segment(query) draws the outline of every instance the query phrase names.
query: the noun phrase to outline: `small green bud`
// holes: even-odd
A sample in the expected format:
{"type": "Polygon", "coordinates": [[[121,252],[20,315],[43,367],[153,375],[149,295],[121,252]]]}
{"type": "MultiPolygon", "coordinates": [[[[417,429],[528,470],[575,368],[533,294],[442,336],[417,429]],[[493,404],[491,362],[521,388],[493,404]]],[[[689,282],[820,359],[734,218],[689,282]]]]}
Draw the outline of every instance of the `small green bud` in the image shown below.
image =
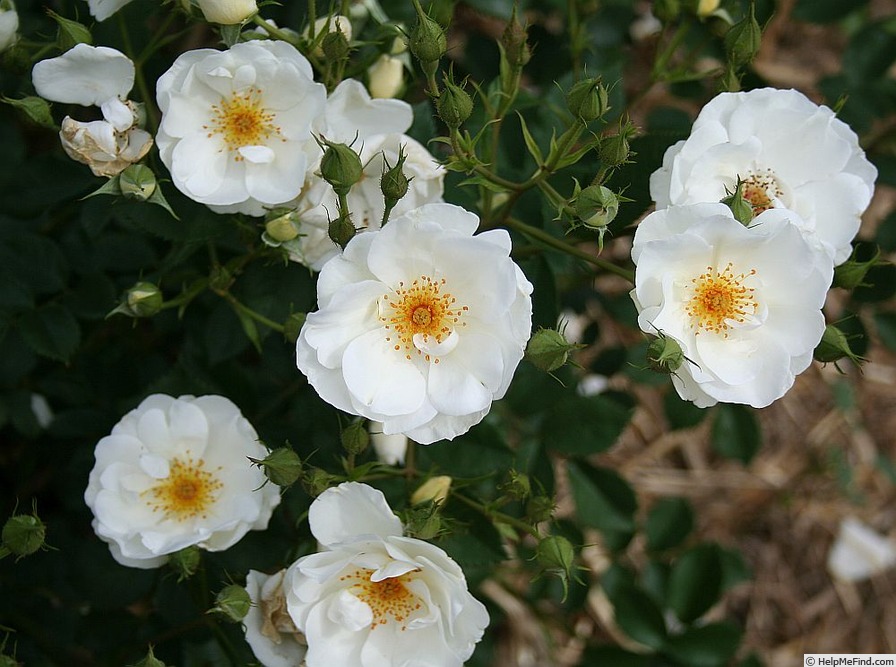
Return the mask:
{"type": "Polygon", "coordinates": [[[307,493],[313,497],[320,495],[321,493],[332,486],[335,480],[333,476],[322,469],[318,468],[309,468],[301,478],[302,484],[307,493]]]}
{"type": "Polygon", "coordinates": [[[424,64],[435,63],[444,55],[447,49],[447,41],[445,33],[441,26],[424,12],[418,0],[413,0],[417,13],[417,21],[409,36],[408,47],[412,54],[424,64]]]}
{"type": "Polygon", "coordinates": [[[271,450],[265,458],[260,460],[249,458],[253,463],[263,468],[266,476],[273,483],[281,487],[288,487],[298,480],[302,473],[303,466],[300,458],[289,445],[271,450]]]}
{"type": "Polygon", "coordinates": [[[473,107],[473,101],[469,94],[450,80],[445,79],[443,88],[437,101],[437,108],[439,116],[449,128],[456,129],[466,121],[472,113],[473,107]]]}
{"type": "Polygon", "coordinates": [[[391,210],[400,199],[406,195],[409,185],[409,180],[403,171],[403,166],[407,157],[400,148],[397,163],[391,167],[387,164],[388,169],[384,171],[380,181],[381,191],[384,197],[387,210],[391,210]]]}
{"type": "Polygon", "coordinates": [[[92,36],[88,28],[79,22],[64,18],[51,10],[47,10],[48,15],[55,20],[58,26],[56,45],[61,51],[67,51],[79,43],[93,44],[92,36]]]}
{"type": "Polygon", "coordinates": [[[152,646],[150,645],[146,656],[138,662],[128,667],[168,667],[161,660],[157,659],[154,655],[152,646]]]}
{"type": "Polygon", "coordinates": [[[534,524],[540,523],[551,519],[556,505],[553,498],[543,495],[534,495],[526,502],[526,516],[529,521],[534,524]]]}
{"type": "Polygon", "coordinates": [[[208,612],[220,614],[226,620],[236,623],[242,621],[248,612],[251,606],[251,600],[249,595],[245,588],[236,584],[230,584],[220,591],[216,597],[215,606],[208,612]]]}
{"type": "Polygon", "coordinates": [[[356,230],[348,214],[342,214],[337,218],[329,222],[328,233],[330,239],[339,246],[344,249],[346,246],[356,234],[356,230]]]}
{"type": "Polygon", "coordinates": [[[836,362],[844,358],[848,358],[859,366],[864,359],[851,350],[846,334],[834,325],[827,325],[820,342],[813,352],[813,357],[818,361],[825,363],[836,362]]]}
{"type": "Polygon", "coordinates": [[[864,280],[868,272],[871,268],[879,263],[880,252],[880,248],[875,246],[873,255],[868,261],[859,261],[858,257],[860,249],[871,247],[870,244],[860,244],[854,249],[850,258],[845,262],[835,267],[834,272],[833,286],[851,290],[864,284],[864,280]]]}
{"type": "Polygon", "coordinates": [[[529,497],[531,490],[531,484],[528,476],[515,470],[509,471],[509,479],[500,487],[502,492],[508,496],[516,500],[521,501],[529,497]]]}
{"type": "Polygon", "coordinates": [[[654,0],[652,12],[661,22],[666,23],[673,21],[679,16],[681,9],[680,0],[654,0]]]}
{"type": "Polygon", "coordinates": [[[209,278],[209,288],[216,293],[222,294],[228,291],[235,281],[235,278],[231,270],[224,266],[220,265],[215,265],[212,269],[209,278]]]}
{"type": "Polygon", "coordinates": [[[14,515],[7,520],[2,530],[2,545],[17,557],[29,556],[39,550],[44,544],[46,533],[46,528],[44,524],[36,514],[30,515],[14,515]]]}
{"type": "Polygon", "coordinates": [[[346,144],[329,142],[323,139],[322,146],[326,146],[320,165],[321,176],[332,186],[336,194],[342,196],[347,195],[352,186],[361,179],[363,172],[363,166],[357,153],[346,144]]]}
{"type": "Polygon", "coordinates": [[[577,214],[586,226],[594,228],[604,228],[616,217],[619,207],[619,197],[605,186],[599,185],[593,185],[587,187],[578,194],[575,201],[575,209],[577,214]]]}
{"type": "Polygon", "coordinates": [[[561,367],[567,362],[570,350],[575,349],[575,344],[569,343],[561,332],[551,329],[540,329],[533,334],[528,343],[525,352],[525,358],[538,368],[546,372],[551,372],[561,367]]]}
{"type": "Polygon", "coordinates": [[[265,231],[262,239],[269,245],[278,245],[293,240],[299,236],[299,225],[296,220],[296,214],[293,210],[265,222],[265,231]]]}
{"type": "Polygon", "coordinates": [[[404,521],[406,528],[406,534],[415,538],[425,540],[430,540],[436,538],[443,530],[443,522],[439,513],[439,508],[437,503],[430,503],[429,504],[421,505],[414,507],[407,511],[404,521]]]}
{"type": "Polygon", "coordinates": [[[340,435],[340,439],[343,446],[348,453],[357,455],[366,450],[370,439],[368,431],[362,419],[353,422],[343,429],[340,435]]]}
{"type": "Polygon", "coordinates": [[[670,374],[678,370],[684,362],[684,354],[679,344],[673,339],[667,336],[662,335],[653,339],[648,346],[647,351],[647,361],[650,368],[657,372],[670,374]]]}
{"type": "Polygon", "coordinates": [[[501,42],[507,62],[512,66],[521,68],[527,64],[531,58],[531,50],[527,42],[527,29],[517,21],[516,6],[514,3],[511,16],[506,26],[501,38],[501,42]]]}
{"type": "Polygon", "coordinates": [[[759,50],[761,43],[761,29],[755,17],[755,7],[751,1],[749,12],[743,19],[732,26],[725,35],[724,43],[729,62],[736,67],[741,67],[751,62],[759,50]]]}
{"type": "Polygon", "coordinates": [[[627,163],[631,153],[629,141],[636,131],[634,126],[628,121],[620,125],[619,130],[617,134],[602,139],[598,151],[599,157],[602,167],[609,168],[614,168],[627,163]]]}
{"type": "Polygon", "coordinates": [[[347,58],[350,52],[350,47],[349,42],[344,33],[337,29],[325,35],[321,44],[321,48],[325,57],[328,62],[338,62],[347,58]]]}
{"type": "Polygon", "coordinates": [[[30,96],[20,99],[15,99],[2,97],[3,101],[24,113],[27,118],[38,125],[50,129],[59,129],[52,116],[50,105],[47,101],[42,98],[34,96],[30,96]]]}
{"type": "Polygon", "coordinates": [[[150,168],[140,164],[132,164],[123,170],[119,177],[119,186],[123,195],[128,198],[140,201],[148,201],[155,191],[157,186],[157,181],[155,176],[150,168]]]}
{"type": "Polygon", "coordinates": [[[139,282],[130,289],[126,295],[126,301],[128,309],[134,317],[150,317],[156,314],[161,310],[164,300],[161,290],[154,284],[147,282],[139,282]]]}
{"type": "Polygon", "coordinates": [[[575,558],[575,549],[569,540],[561,536],[548,536],[539,542],[536,553],[536,557],[538,561],[545,569],[565,573],[567,576],[571,574],[575,558]]]}
{"type": "Polygon", "coordinates": [[[744,182],[739,178],[734,191],[720,201],[729,207],[735,219],[745,226],[752,222],[754,215],[754,210],[752,204],[743,197],[744,182]]]}
{"type": "Polygon", "coordinates": [[[284,323],[284,338],[288,341],[294,343],[298,338],[306,320],[308,314],[301,312],[294,312],[289,315],[284,323]]]}
{"type": "Polygon", "coordinates": [[[447,498],[453,481],[451,476],[440,475],[431,477],[424,482],[415,490],[411,496],[410,501],[412,505],[417,505],[429,502],[436,504],[442,504],[447,498]]]}
{"type": "Polygon", "coordinates": [[[573,85],[566,97],[567,105],[572,114],[584,122],[590,122],[604,115],[610,109],[607,89],[601,83],[600,77],[580,81],[573,85]]]}
{"type": "Polygon", "coordinates": [[[178,581],[182,581],[188,579],[195,574],[199,567],[201,562],[201,551],[198,546],[192,545],[174,553],[169,557],[168,564],[178,575],[178,581]]]}

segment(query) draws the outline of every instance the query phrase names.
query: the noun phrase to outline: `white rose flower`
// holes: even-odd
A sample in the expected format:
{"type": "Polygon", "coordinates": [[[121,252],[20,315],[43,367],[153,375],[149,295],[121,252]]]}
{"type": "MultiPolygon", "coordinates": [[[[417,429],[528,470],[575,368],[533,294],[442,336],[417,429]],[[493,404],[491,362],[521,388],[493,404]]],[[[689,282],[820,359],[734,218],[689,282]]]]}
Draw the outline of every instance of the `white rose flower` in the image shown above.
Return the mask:
{"type": "Polygon", "coordinates": [[[0,53],[8,49],[17,41],[18,37],[19,18],[14,4],[9,0],[0,3],[0,53]]]}
{"type": "Polygon", "coordinates": [[[199,7],[207,21],[224,25],[233,25],[241,23],[258,12],[257,0],[197,0],[199,7]]]}
{"type": "Polygon", "coordinates": [[[143,158],[151,148],[153,141],[149,132],[133,126],[121,133],[109,121],[80,122],[66,116],[61,124],[60,137],[64,151],[73,159],[89,166],[94,175],[112,177],[143,158]]]}
{"type": "Polygon", "coordinates": [[[255,40],[237,44],[225,51],[202,49],[183,53],[157,82],[157,100],[163,115],[157,139],[162,160],[171,172],[173,182],[184,194],[200,203],[223,206],[252,215],[262,215],[265,209],[293,200],[299,194],[308,168],[319,150],[311,137],[312,122],[323,113],[326,96],[324,86],[313,81],[311,65],[295,48],[285,42],[255,40]]]}
{"type": "Polygon", "coordinates": [[[748,229],[735,220],[729,208],[719,203],[672,207],[649,214],[636,229],[631,256],[636,265],[635,288],[631,293],[639,312],[638,322],[643,332],[669,337],[678,343],[686,359],[671,378],[680,396],[704,408],[719,402],[743,403],[762,408],[780,397],[792,386],[795,376],[807,368],[826,325],[821,310],[832,279],[833,268],[826,254],[810,246],[792,221],[796,214],[776,208],[757,215],[748,229]]]}
{"type": "Polygon", "coordinates": [[[409,104],[401,100],[391,99],[373,99],[362,83],[353,79],[346,79],[337,86],[327,99],[326,112],[320,117],[316,126],[317,133],[322,134],[331,142],[351,144],[357,142],[363,142],[376,135],[403,133],[413,124],[413,109],[409,104]]]}
{"type": "Polygon", "coordinates": [[[355,235],[342,254],[331,259],[321,270],[317,286],[319,310],[309,314],[297,342],[297,365],[322,398],[339,409],[383,423],[385,434],[402,433],[423,444],[460,435],[484,418],[494,401],[504,396],[531,332],[531,285],[509,256],[512,241],[505,230],[492,230],[474,236],[479,221],[475,215],[451,204],[428,204],[390,221],[382,230],[355,235]]]}
{"type": "Polygon", "coordinates": [[[267,452],[250,424],[231,401],[221,396],[181,397],[154,394],[122,418],[109,435],[99,441],[84,500],[94,514],[93,528],[98,536],[109,544],[113,557],[123,565],[145,569],[161,566],[171,554],[193,544],[210,551],[226,550],[251,530],[265,529],[275,506],[280,502],[279,488],[266,482],[263,471],[249,463],[247,457],[264,458],[267,452]]]}
{"type": "MultiPolygon", "coordinates": [[[[395,217],[428,203],[442,202],[444,169],[424,147],[412,138],[401,134],[374,136],[365,141],[359,155],[364,168],[361,179],[346,196],[353,223],[358,229],[379,229],[386,208],[380,185],[380,179],[385,170],[397,165],[400,148],[406,157],[402,172],[410,179],[408,191],[392,209],[390,217],[395,217]]],[[[329,220],[338,217],[336,196],[331,185],[316,174],[308,178],[299,208],[300,234],[287,248],[291,259],[319,271],[328,260],[340,251],[328,234],[329,220]]]]}
{"type": "Polygon", "coordinates": [[[38,95],[48,100],[63,103],[103,107],[104,115],[109,108],[109,114],[120,113],[120,108],[134,84],[135,76],[135,65],[126,55],[115,49],[107,47],[95,47],[82,42],[60,56],[43,60],[35,64],[32,71],[32,81],[38,95]]]}
{"type": "Polygon", "coordinates": [[[421,540],[402,536],[403,528],[399,519],[393,514],[381,492],[361,483],[344,483],[321,494],[312,504],[309,513],[310,530],[326,550],[299,559],[289,568],[284,580],[289,614],[308,642],[307,667],[331,667],[335,665],[363,665],[367,667],[459,667],[469,658],[489,621],[485,607],[469,593],[462,570],[442,549],[421,540]]]}
{"type": "Polygon", "coordinates": [[[115,13],[120,9],[131,2],[133,0],[86,0],[88,4],[90,14],[99,21],[103,21],[115,13]]]}
{"type": "Polygon", "coordinates": [[[243,620],[243,626],[246,640],[258,661],[265,667],[298,667],[303,661],[306,651],[305,639],[297,629],[286,609],[286,597],[282,585],[286,570],[284,568],[271,576],[251,569],[246,577],[246,590],[249,595],[252,605],[243,620]]]}
{"type": "Polygon", "coordinates": [[[674,205],[721,201],[727,190],[733,191],[738,177],[745,181],[745,196],[757,213],[770,208],[787,208],[796,212],[804,222],[803,230],[829,253],[836,265],[845,261],[851,253],[850,243],[859,229],[860,217],[872,198],[877,170],[865,157],[854,132],[827,107],[817,105],[795,90],[766,89],[720,94],[706,105],[696,119],[690,137],[671,146],[665,154],[662,167],[650,177],[650,192],[659,209],[674,205]]]}
{"type": "Polygon", "coordinates": [[[404,465],[408,444],[408,438],[402,434],[385,434],[383,431],[383,424],[378,422],[368,421],[368,428],[370,435],[370,440],[379,461],[388,465],[404,465]]]}

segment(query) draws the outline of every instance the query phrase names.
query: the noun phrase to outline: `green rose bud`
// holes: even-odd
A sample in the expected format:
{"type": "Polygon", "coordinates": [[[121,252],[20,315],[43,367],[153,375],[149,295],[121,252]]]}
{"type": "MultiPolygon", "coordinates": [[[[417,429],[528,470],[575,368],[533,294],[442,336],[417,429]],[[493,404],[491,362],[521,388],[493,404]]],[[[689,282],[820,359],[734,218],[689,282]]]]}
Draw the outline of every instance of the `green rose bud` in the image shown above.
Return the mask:
{"type": "Polygon", "coordinates": [[[879,262],[880,248],[869,244],[858,244],[854,250],[850,258],[840,265],[835,267],[834,272],[833,286],[851,290],[863,284],[868,271],[879,262]],[[857,257],[861,254],[867,255],[867,249],[873,247],[873,256],[866,261],[860,261],[857,257]]]}
{"type": "Polygon", "coordinates": [[[299,225],[294,211],[289,212],[275,217],[265,222],[265,231],[262,238],[267,245],[278,245],[293,240],[299,236],[299,225]]]}
{"type": "Polygon", "coordinates": [[[751,3],[748,15],[732,26],[725,35],[724,43],[729,62],[737,67],[741,67],[751,62],[759,50],[761,43],[761,29],[755,17],[755,6],[751,3]]]}
{"type": "Polygon", "coordinates": [[[325,35],[321,44],[321,48],[325,57],[328,62],[336,62],[344,60],[348,57],[350,50],[349,42],[345,35],[342,31],[337,29],[325,35]]]}
{"type": "Polygon", "coordinates": [[[388,168],[383,174],[380,181],[381,191],[384,197],[386,209],[391,210],[400,199],[406,195],[409,185],[409,180],[402,170],[407,157],[400,148],[397,164],[392,167],[388,168]]]}
{"type": "Polygon", "coordinates": [[[51,109],[49,103],[42,98],[34,96],[30,96],[20,99],[15,99],[3,97],[3,101],[24,113],[27,118],[38,125],[50,129],[59,129],[52,117],[51,109]]]}
{"type": "Polygon", "coordinates": [[[834,325],[827,325],[820,342],[813,352],[813,357],[817,360],[823,363],[836,362],[845,358],[848,358],[859,366],[864,360],[864,359],[852,351],[845,333],[834,325]]]}
{"type": "Polygon", "coordinates": [[[267,457],[260,460],[249,458],[253,463],[263,468],[266,476],[273,483],[281,487],[288,487],[298,480],[303,470],[301,459],[291,447],[285,446],[271,450],[267,457]]]}
{"type": "Polygon", "coordinates": [[[129,666],[131,667],[168,667],[161,660],[157,659],[154,655],[152,646],[149,645],[147,655],[137,663],[129,666]]]}
{"type": "Polygon", "coordinates": [[[335,243],[344,249],[348,242],[356,235],[356,230],[348,214],[344,214],[329,222],[328,231],[329,238],[335,243]]]}
{"type": "Polygon", "coordinates": [[[201,551],[197,546],[193,545],[180,550],[172,554],[169,559],[168,564],[178,575],[178,581],[182,581],[189,578],[195,574],[199,567],[201,562],[201,551]]]}
{"type": "Polygon", "coordinates": [[[594,228],[602,228],[607,226],[617,215],[620,202],[618,196],[606,187],[601,185],[593,185],[587,187],[579,193],[575,200],[575,209],[577,214],[586,226],[594,228]]]}
{"type": "Polygon", "coordinates": [[[556,505],[553,498],[540,494],[531,497],[526,504],[526,516],[529,522],[535,524],[550,520],[552,517],[556,505]]]}
{"type": "Polygon", "coordinates": [[[340,196],[346,195],[354,184],[360,180],[363,172],[363,166],[357,153],[345,144],[335,143],[323,140],[322,147],[326,146],[321,162],[320,169],[321,176],[332,186],[336,194],[340,196]]]}
{"type": "Polygon", "coordinates": [[[652,12],[661,22],[666,23],[673,21],[677,18],[681,11],[680,0],[654,0],[652,12]]]}
{"type": "Polygon", "coordinates": [[[439,508],[437,503],[430,503],[412,508],[406,512],[404,519],[406,534],[415,538],[425,540],[430,540],[439,536],[443,531],[443,522],[439,513],[439,508]]]}
{"type": "Polygon", "coordinates": [[[599,77],[580,81],[573,85],[566,97],[567,105],[571,113],[584,122],[590,122],[604,115],[609,109],[608,93],[599,77]]]}
{"type": "Polygon", "coordinates": [[[561,367],[567,362],[570,350],[575,349],[576,345],[569,343],[561,332],[551,329],[540,329],[531,336],[525,351],[525,358],[538,368],[546,372],[551,372],[561,367]]]}
{"type": "Polygon", "coordinates": [[[509,473],[509,479],[500,487],[502,492],[508,496],[516,500],[521,501],[527,498],[531,492],[531,484],[529,478],[526,474],[520,473],[512,469],[509,473]]]}
{"type": "Polygon", "coordinates": [[[527,64],[531,58],[531,50],[527,42],[527,30],[517,21],[516,4],[514,4],[511,17],[506,26],[501,38],[501,42],[507,62],[512,66],[521,68],[527,64]]]}
{"type": "Polygon", "coordinates": [[[444,475],[430,477],[418,487],[411,496],[410,501],[412,505],[417,505],[429,502],[436,504],[441,504],[447,499],[452,483],[452,477],[444,475]]]}
{"type": "Polygon", "coordinates": [[[148,201],[157,188],[157,181],[155,176],[150,168],[140,164],[132,164],[123,170],[119,177],[119,186],[123,195],[128,198],[140,201],[148,201]]]}
{"type": "Polygon", "coordinates": [[[473,100],[463,89],[445,78],[444,87],[437,101],[437,108],[439,116],[449,128],[456,129],[470,117],[473,109],[473,100]]]}
{"type": "Polygon", "coordinates": [[[301,478],[302,484],[307,493],[314,498],[333,485],[335,478],[324,470],[319,468],[309,468],[301,478]]]}
{"type": "Polygon", "coordinates": [[[46,527],[37,515],[14,515],[7,520],[2,530],[2,545],[10,552],[20,558],[35,553],[43,546],[46,534],[46,527]]]}
{"type": "Polygon", "coordinates": [[[240,622],[245,617],[249,610],[251,605],[251,600],[249,595],[245,588],[236,584],[230,584],[220,591],[216,597],[215,605],[209,612],[220,614],[226,620],[233,622],[240,622]]]}
{"type": "Polygon", "coordinates": [[[619,130],[617,134],[602,139],[598,151],[599,157],[602,167],[609,168],[614,168],[627,163],[631,153],[629,141],[636,131],[635,127],[630,121],[626,121],[624,124],[620,124],[619,130]]]}
{"type": "Polygon", "coordinates": [[[55,20],[58,26],[56,45],[61,51],[67,51],[79,43],[93,44],[92,36],[88,28],[79,22],[65,18],[48,9],[47,11],[48,15],[55,20]]]}
{"type": "Polygon", "coordinates": [[[117,313],[136,318],[153,316],[161,310],[164,303],[164,299],[160,289],[152,283],[141,281],[136,284],[126,292],[120,304],[107,315],[108,317],[117,313]]]}
{"type": "Polygon", "coordinates": [[[550,536],[543,539],[538,545],[536,553],[536,557],[539,563],[546,569],[561,572],[568,576],[572,573],[572,570],[575,559],[575,549],[569,540],[561,536],[550,536]]]}
{"type": "Polygon", "coordinates": [[[721,200],[721,202],[729,207],[735,219],[745,226],[752,222],[754,215],[754,210],[751,203],[743,197],[744,182],[738,179],[735,191],[721,200]]]}
{"type": "Polygon", "coordinates": [[[443,56],[447,49],[447,41],[444,31],[441,26],[424,12],[418,0],[414,0],[414,4],[417,14],[417,21],[409,36],[408,47],[412,54],[424,64],[435,63],[443,56]]]}
{"type": "Polygon", "coordinates": [[[647,351],[647,359],[649,367],[657,372],[670,374],[678,370],[684,362],[684,354],[679,344],[673,339],[667,336],[660,335],[659,337],[653,339],[648,346],[647,351]]]}
{"type": "Polygon", "coordinates": [[[340,435],[340,439],[343,446],[348,453],[355,455],[362,453],[367,447],[369,443],[369,434],[362,419],[353,422],[343,429],[340,435]]]}

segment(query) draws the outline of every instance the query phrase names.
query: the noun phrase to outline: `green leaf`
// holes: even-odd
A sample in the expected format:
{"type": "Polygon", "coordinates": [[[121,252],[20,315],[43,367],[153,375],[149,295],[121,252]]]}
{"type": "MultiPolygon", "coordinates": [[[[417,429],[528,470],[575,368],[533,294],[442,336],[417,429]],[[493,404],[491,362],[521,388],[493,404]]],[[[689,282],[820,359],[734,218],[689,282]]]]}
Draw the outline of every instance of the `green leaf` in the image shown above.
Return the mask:
{"type": "Polygon", "coordinates": [[[579,519],[583,524],[601,530],[612,549],[624,548],[635,530],[634,514],[637,508],[637,502],[634,492],[629,484],[611,469],[595,467],[583,462],[568,461],[567,465],[570,483],[579,519]]]}
{"type": "Polygon", "coordinates": [[[683,623],[691,623],[700,617],[718,601],[721,591],[723,573],[718,547],[711,544],[704,544],[695,547],[681,555],[673,564],[668,584],[667,603],[683,623]]]}
{"type": "Polygon", "coordinates": [[[23,338],[34,351],[41,355],[64,362],[68,361],[79,345],[81,336],[80,328],[75,318],[69,310],[58,304],[51,304],[42,308],[25,313],[18,321],[18,328],[23,338]]]}
{"type": "Polygon", "coordinates": [[[553,451],[574,456],[585,456],[606,450],[614,444],[631,419],[634,405],[628,396],[620,394],[600,394],[588,397],[573,395],[559,401],[553,405],[542,426],[541,436],[547,448],[553,451]]]}
{"type": "MultiPolygon", "coordinates": [[[[849,78],[863,82],[867,82],[884,77],[896,59],[896,32],[887,29],[886,23],[874,23],[865,26],[853,35],[843,55],[842,64],[844,74],[849,78]]],[[[850,3],[842,2],[845,6],[850,3]]]]}
{"type": "Polygon", "coordinates": [[[483,176],[478,175],[469,178],[463,181],[458,185],[462,187],[475,185],[485,187],[488,191],[499,193],[507,192],[507,189],[502,186],[495,183],[483,176]]]}
{"type": "Polygon", "coordinates": [[[859,9],[866,4],[869,0],[797,0],[793,10],[793,16],[800,20],[815,23],[829,23],[842,19],[850,13],[859,9]]]}
{"type": "Polygon", "coordinates": [[[752,409],[743,405],[733,404],[719,404],[716,408],[716,412],[711,431],[711,441],[714,450],[724,457],[741,461],[745,464],[749,462],[759,449],[762,440],[760,427],[752,409]]]}
{"type": "Polygon", "coordinates": [[[234,307],[234,311],[240,321],[242,327],[244,332],[258,353],[261,354],[261,341],[259,335],[257,324],[253,318],[238,308],[234,307]]]}
{"type": "Polygon", "coordinates": [[[524,140],[527,148],[530,154],[535,160],[536,164],[540,166],[544,164],[544,160],[543,155],[537,143],[531,134],[522,113],[516,112],[519,119],[524,140]]]}
{"type": "Polygon", "coordinates": [[[737,651],[741,636],[740,628],[728,623],[713,623],[698,627],[689,628],[682,634],[670,637],[663,648],[663,653],[671,657],[685,667],[721,667],[727,664],[737,651]]]}
{"type": "Polygon", "coordinates": [[[651,648],[658,649],[665,644],[667,636],[665,622],[661,611],[653,601],[645,592],[634,586],[622,585],[615,588],[612,596],[608,596],[614,608],[614,617],[617,624],[627,636],[642,644],[651,648]]]}
{"type": "Polygon", "coordinates": [[[709,413],[708,409],[697,407],[693,402],[682,400],[675,389],[671,389],[665,393],[663,400],[663,404],[666,417],[672,430],[690,428],[697,425],[702,422],[709,413]]]}
{"type": "Polygon", "coordinates": [[[694,525],[693,511],[689,502],[682,498],[664,498],[655,503],[648,513],[645,528],[648,549],[658,551],[671,548],[680,544],[692,530],[694,525]]]}

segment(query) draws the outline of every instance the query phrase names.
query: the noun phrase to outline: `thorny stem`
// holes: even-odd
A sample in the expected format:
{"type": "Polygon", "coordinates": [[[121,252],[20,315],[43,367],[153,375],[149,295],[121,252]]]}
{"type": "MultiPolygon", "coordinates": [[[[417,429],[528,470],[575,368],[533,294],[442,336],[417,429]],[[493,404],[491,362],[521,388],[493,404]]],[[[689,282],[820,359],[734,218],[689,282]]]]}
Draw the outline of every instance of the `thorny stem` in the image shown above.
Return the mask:
{"type": "Polygon", "coordinates": [[[509,525],[540,540],[541,535],[533,526],[517,518],[502,512],[495,510],[464,495],[459,493],[452,493],[452,497],[457,499],[472,508],[480,512],[488,519],[509,525]]]}

